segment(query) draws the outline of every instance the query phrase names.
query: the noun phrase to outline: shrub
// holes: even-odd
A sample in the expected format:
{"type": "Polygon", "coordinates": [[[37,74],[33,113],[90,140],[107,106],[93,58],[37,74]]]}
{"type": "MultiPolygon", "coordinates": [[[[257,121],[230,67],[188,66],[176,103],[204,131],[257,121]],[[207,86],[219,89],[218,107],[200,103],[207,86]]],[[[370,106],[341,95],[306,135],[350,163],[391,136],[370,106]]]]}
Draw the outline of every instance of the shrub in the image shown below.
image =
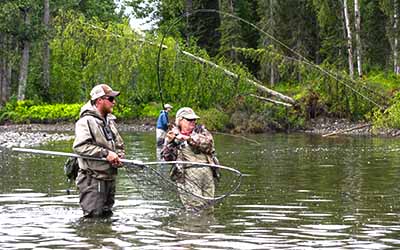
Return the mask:
{"type": "Polygon", "coordinates": [[[400,128],[400,92],[398,92],[393,99],[391,105],[384,111],[377,109],[373,112],[373,116],[372,118],[374,125],[374,127],[381,128],[400,128]]]}
{"type": "Polygon", "coordinates": [[[208,130],[216,131],[217,130],[223,130],[225,127],[229,122],[229,116],[225,113],[220,111],[215,108],[210,108],[212,109],[195,111],[200,117],[201,117],[199,122],[205,125],[208,130]]]}
{"type": "Polygon", "coordinates": [[[80,106],[81,108],[82,104],[36,104],[32,101],[26,100],[28,101],[12,101],[6,104],[4,108],[0,110],[0,122],[26,123],[37,122],[44,122],[71,121],[75,121],[79,116],[80,106]]]}

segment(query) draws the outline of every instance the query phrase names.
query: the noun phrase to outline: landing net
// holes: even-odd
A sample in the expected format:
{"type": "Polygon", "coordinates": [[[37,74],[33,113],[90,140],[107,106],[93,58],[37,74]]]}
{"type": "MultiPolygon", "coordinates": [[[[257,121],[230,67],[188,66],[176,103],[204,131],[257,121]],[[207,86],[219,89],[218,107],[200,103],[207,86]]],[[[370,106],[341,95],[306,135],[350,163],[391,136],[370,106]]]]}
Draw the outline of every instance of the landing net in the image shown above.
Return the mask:
{"type": "Polygon", "coordinates": [[[242,174],[237,170],[226,166],[202,163],[178,161],[172,161],[166,162],[148,162],[141,164],[129,163],[125,163],[126,172],[131,181],[135,184],[142,196],[147,199],[161,198],[165,198],[170,201],[175,200],[180,200],[184,207],[188,210],[197,211],[202,210],[215,205],[239,189],[241,182],[242,174]]]}
{"type": "MultiPolygon", "coordinates": [[[[124,164],[128,177],[136,184],[144,198],[158,198],[162,197],[169,200],[174,197],[178,197],[187,210],[199,211],[214,205],[218,203],[239,189],[241,183],[242,175],[240,171],[226,166],[212,164],[191,162],[179,161],[143,162],[138,160],[120,159],[124,164]]],[[[92,160],[107,161],[105,158],[99,158],[79,155],[71,153],[33,149],[23,148],[14,148],[11,150],[19,152],[50,155],[80,158],[92,160]]]]}

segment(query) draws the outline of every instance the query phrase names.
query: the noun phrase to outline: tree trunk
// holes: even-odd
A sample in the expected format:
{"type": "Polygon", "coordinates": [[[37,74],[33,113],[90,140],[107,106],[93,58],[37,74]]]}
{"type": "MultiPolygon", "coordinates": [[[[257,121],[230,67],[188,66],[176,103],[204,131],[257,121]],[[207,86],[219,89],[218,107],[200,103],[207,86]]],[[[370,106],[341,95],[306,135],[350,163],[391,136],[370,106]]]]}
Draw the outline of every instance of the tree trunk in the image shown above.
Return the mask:
{"type": "Polygon", "coordinates": [[[393,31],[394,29],[393,35],[394,33],[393,50],[394,68],[394,72],[396,75],[400,75],[400,65],[398,55],[398,48],[399,50],[398,43],[399,32],[398,29],[398,19],[399,5],[398,0],[394,0],[394,9],[393,20],[394,18],[393,27],[393,31]]]}
{"type": "Polygon", "coordinates": [[[49,40],[48,35],[49,37],[49,23],[50,15],[49,0],[44,0],[44,11],[43,22],[45,30],[45,35],[43,47],[43,95],[47,100],[46,99],[47,102],[49,97],[50,81],[50,55],[49,40]]]}
{"type": "MultiPolygon", "coordinates": [[[[5,77],[6,59],[4,55],[0,60],[0,94],[1,106],[4,104],[3,99],[4,93],[2,90],[5,83],[5,77]]],[[[5,35],[4,37],[2,33],[0,33],[0,51],[5,51],[5,35]]]]}
{"type": "Polygon", "coordinates": [[[192,12],[193,8],[193,4],[192,0],[186,0],[186,15],[187,13],[186,20],[186,42],[188,47],[190,43],[190,31],[191,29],[189,20],[190,16],[189,16],[192,12]]]}
{"type": "MultiPolygon", "coordinates": [[[[23,46],[21,62],[20,67],[19,79],[18,94],[17,99],[20,100],[24,100],[25,98],[26,87],[27,83],[28,71],[29,61],[30,45],[30,41],[26,39],[23,42],[23,46]]],[[[30,15],[29,10],[24,10],[23,12],[25,25],[28,26],[30,25],[30,15]]]]}
{"type": "Polygon", "coordinates": [[[5,58],[2,58],[0,62],[0,86],[1,96],[0,94],[1,101],[0,105],[2,106],[6,103],[5,98],[6,100],[6,95],[4,90],[6,85],[7,85],[6,73],[7,71],[7,63],[5,58]]]}
{"type": "MultiPolygon", "coordinates": [[[[1,104],[4,104],[8,102],[11,95],[11,91],[12,69],[12,63],[9,56],[4,56],[1,60],[0,65],[1,63],[2,71],[2,75],[0,91],[1,91],[0,100],[1,104]]],[[[7,35],[2,36],[2,41],[3,43],[2,48],[6,51],[11,51],[12,49],[12,40],[11,36],[7,35]]]]}
{"type": "Polygon", "coordinates": [[[10,61],[8,61],[4,58],[2,63],[3,69],[3,78],[1,84],[1,90],[0,88],[1,94],[1,104],[4,104],[8,102],[10,97],[11,91],[11,82],[12,70],[12,66],[10,61]]]}
{"type": "Polygon", "coordinates": [[[352,80],[354,76],[353,51],[352,42],[352,34],[350,26],[350,22],[348,9],[347,0],[343,0],[343,10],[345,22],[346,32],[347,46],[348,54],[349,74],[351,78],[352,80]]]}
{"type": "Polygon", "coordinates": [[[354,0],[355,23],[355,31],[356,45],[356,49],[355,49],[357,60],[357,64],[358,74],[359,78],[362,78],[362,48],[360,35],[361,31],[361,23],[360,19],[361,19],[360,15],[359,0],[354,0]]]}
{"type": "Polygon", "coordinates": [[[270,86],[273,88],[275,85],[275,70],[274,68],[275,66],[273,62],[271,62],[270,65],[270,86]]]}
{"type": "MultiPolygon", "coordinates": [[[[273,6],[274,8],[274,0],[270,0],[269,3],[269,26],[269,34],[273,35],[273,31],[272,33],[275,24],[273,6]]],[[[275,74],[274,70],[275,66],[273,62],[271,62],[270,65],[270,86],[273,88],[275,85],[275,74]]]]}
{"type": "Polygon", "coordinates": [[[285,102],[281,102],[273,99],[260,96],[252,94],[249,94],[249,96],[256,98],[260,100],[267,101],[265,102],[270,102],[272,103],[281,105],[289,107],[293,107],[293,105],[285,102]]]}
{"type": "MultiPolygon", "coordinates": [[[[230,54],[230,58],[235,62],[238,62],[237,54],[235,50],[233,49],[234,45],[231,40],[231,48],[229,54],[230,54]]],[[[228,12],[233,15],[235,15],[234,10],[234,5],[233,0],[228,0],[228,12]]],[[[232,17],[227,17],[230,18],[232,17]]]]}
{"type": "MultiPolygon", "coordinates": [[[[275,24],[274,14],[275,0],[259,0],[258,3],[260,9],[260,13],[261,19],[259,23],[260,28],[266,31],[270,36],[274,36],[274,32],[275,24]]],[[[277,81],[278,74],[276,64],[273,57],[269,56],[267,53],[262,57],[265,57],[265,60],[261,59],[260,62],[260,67],[259,74],[261,78],[261,81],[269,81],[270,86],[272,89],[277,81]]],[[[266,50],[270,50],[275,51],[274,44],[270,40],[269,35],[262,35],[259,47],[266,50]]]]}
{"type": "MultiPolygon", "coordinates": [[[[256,87],[259,90],[277,98],[289,104],[296,104],[296,101],[292,98],[288,96],[282,94],[278,92],[268,88],[264,86],[259,82],[248,78],[244,78],[244,80],[256,87]]],[[[218,69],[222,71],[224,74],[229,76],[235,79],[239,79],[240,77],[239,75],[232,72],[212,62],[200,57],[194,55],[186,51],[179,51],[184,55],[190,57],[197,61],[218,69]]],[[[166,48],[166,46],[163,47],[166,48]]]]}

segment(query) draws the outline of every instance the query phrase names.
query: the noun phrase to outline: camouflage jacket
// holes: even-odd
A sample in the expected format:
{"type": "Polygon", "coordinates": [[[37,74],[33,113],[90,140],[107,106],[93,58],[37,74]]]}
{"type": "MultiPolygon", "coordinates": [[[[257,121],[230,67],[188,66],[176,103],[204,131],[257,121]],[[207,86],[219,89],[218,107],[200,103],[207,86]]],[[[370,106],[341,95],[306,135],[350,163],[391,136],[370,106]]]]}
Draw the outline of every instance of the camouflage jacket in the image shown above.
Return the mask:
{"type": "Polygon", "coordinates": [[[176,160],[181,161],[186,161],[208,163],[214,163],[212,160],[212,156],[215,151],[214,144],[213,136],[204,126],[198,125],[193,131],[190,135],[190,138],[186,141],[182,142],[176,139],[170,142],[166,142],[163,148],[162,152],[162,156],[164,160],[168,161],[172,161],[176,160]]]}

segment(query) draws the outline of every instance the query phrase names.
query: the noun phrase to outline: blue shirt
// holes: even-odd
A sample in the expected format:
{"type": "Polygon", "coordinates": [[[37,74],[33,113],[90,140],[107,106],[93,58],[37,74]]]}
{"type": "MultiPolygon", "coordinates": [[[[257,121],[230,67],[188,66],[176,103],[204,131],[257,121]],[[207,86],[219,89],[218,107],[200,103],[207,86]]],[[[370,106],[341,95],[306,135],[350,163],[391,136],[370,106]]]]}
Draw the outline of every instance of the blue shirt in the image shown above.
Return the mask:
{"type": "Polygon", "coordinates": [[[168,127],[168,112],[164,111],[166,110],[162,110],[161,109],[160,114],[157,121],[157,128],[159,129],[163,129],[161,130],[167,131],[168,127]]]}

